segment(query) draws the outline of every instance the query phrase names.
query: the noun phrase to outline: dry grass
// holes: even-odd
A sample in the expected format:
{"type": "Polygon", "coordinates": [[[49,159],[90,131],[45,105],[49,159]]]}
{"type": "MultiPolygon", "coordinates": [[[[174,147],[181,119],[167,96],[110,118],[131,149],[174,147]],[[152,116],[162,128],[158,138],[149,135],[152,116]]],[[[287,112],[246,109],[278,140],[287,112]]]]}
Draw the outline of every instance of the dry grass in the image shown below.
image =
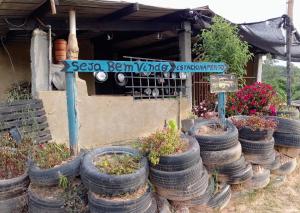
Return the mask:
{"type": "Polygon", "coordinates": [[[300,212],[300,170],[299,166],[292,174],[288,176],[285,182],[281,186],[276,187],[271,184],[269,184],[266,188],[246,193],[236,198],[231,200],[230,204],[223,210],[220,212],[225,213],[245,213],[243,212],[252,213],[293,213],[300,212]]]}
{"type": "Polygon", "coordinates": [[[240,193],[240,195],[235,194],[231,200],[228,206],[221,211],[204,208],[192,209],[189,211],[192,213],[200,212],[213,213],[300,213],[300,166],[298,166],[296,170],[290,175],[286,179],[281,185],[277,186],[270,184],[263,189],[257,190],[250,192],[240,193]]]}

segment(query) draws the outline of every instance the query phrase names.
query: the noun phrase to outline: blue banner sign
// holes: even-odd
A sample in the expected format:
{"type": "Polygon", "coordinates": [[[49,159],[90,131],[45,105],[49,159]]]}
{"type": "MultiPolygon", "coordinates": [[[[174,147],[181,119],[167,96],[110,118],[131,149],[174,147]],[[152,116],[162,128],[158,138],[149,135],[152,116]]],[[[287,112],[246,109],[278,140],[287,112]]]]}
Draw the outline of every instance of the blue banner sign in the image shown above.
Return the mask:
{"type": "Polygon", "coordinates": [[[67,72],[188,72],[195,73],[193,72],[216,73],[224,73],[228,67],[225,63],[203,62],[171,62],[161,61],[163,62],[155,61],[119,61],[97,60],[67,60],[63,62],[65,66],[64,70],[67,72]]]}

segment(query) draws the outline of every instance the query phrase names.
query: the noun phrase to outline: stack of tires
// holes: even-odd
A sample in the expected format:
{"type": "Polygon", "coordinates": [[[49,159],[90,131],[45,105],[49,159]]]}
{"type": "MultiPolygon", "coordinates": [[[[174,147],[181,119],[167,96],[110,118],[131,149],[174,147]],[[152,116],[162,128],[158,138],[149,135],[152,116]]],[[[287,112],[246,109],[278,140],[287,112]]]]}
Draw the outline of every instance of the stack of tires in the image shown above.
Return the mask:
{"type": "Polygon", "coordinates": [[[253,176],[249,182],[245,185],[251,186],[256,189],[257,188],[263,188],[269,183],[270,179],[270,170],[277,169],[279,165],[276,157],[276,153],[274,147],[274,141],[273,134],[274,130],[270,129],[262,130],[253,130],[248,127],[243,127],[239,129],[239,140],[242,146],[242,150],[244,154],[246,160],[252,164],[253,170],[253,176]]]}
{"type": "Polygon", "coordinates": [[[155,186],[157,194],[181,206],[190,207],[190,205],[195,205],[206,204],[209,198],[209,190],[208,175],[207,171],[203,165],[202,160],[200,156],[200,150],[199,145],[195,139],[189,136],[182,136],[187,139],[189,143],[188,149],[184,152],[177,154],[166,156],[161,156],[160,159],[159,164],[150,166],[150,182],[155,186]]]}
{"type": "Polygon", "coordinates": [[[87,188],[89,190],[88,195],[89,208],[91,213],[101,212],[130,213],[155,213],[157,209],[156,201],[153,197],[151,188],[147,182],[149,170],[147,159],[143,156],[140,162],[140,168],[133,173],[124,175],[110,175],[105,173],[101,173],[98,168],[94,165],[94,160],[101,157],[101,156],[113,154],[127,154],[136,157],[140,156],[140,153],[136,150],[125,147],[119,147],[98,148],[86,154],[82,162],[81,171],[81,178],[84,184],[87,188]],[[142,193],[136,193],[136,196],[129,196],[125,199],[120,198],[125,194],[132,194],[139,191],[142,187],[147,189],[142,191],[142,193]]]}
{"type": "Polygon", "coordinates": [[[273,173],[279,175],[287,175],[291,173],[295,170],[297,164],[296,159],[300,153],[300,120],[296,120],[277,117],[278,125],[276,130],[274,134],[275,144],[275,146],[276,150],[280,153],[279,155],[280,167],[271,173],[273,173]]]}
{"type": "Polygon", "coordinates": [[[197,122],[190,131],[189,133],[196,138],[200,146],[201,151],[200,153],[204,164],[210,173],[217,173],[218,181],[225,184],[223,184],[223,190],[220,190],[220,193],[216,193],[212,197],[207,205],[213,208],[218,208],[222,206],[230,200],[231,195],[230,191],[230,187],[226,185],[227,184],[238,184],[243,182],[251,178],[252,174],[252,170],[251,165],[247,164],[242,154],[241,146],[238,140],[238,132],[235,126],[230,123],[227,124],[227,130],[217,134],[213,134],[209,135],[205,134],[198,134],[199,129],[204,128],[210,128],[213,126],[217,125],[216,121],[210,120],[204,120],[206,121],[197,122]]]}
{"type": "Polygon", "coordinates": [[[10,179],[2,180],[0,180],[0,211],[1,213],[22,212],[26,212],[27,202],[27,195],[26,191],[29,184],[29,180],[27,172],[22,175],[18,177],[10,179]]]}
{"type": "Polygon", "coordinates": [[[29,170],[30,185],[28,189],[28,195],[29,199],[28,204],[28,209],[29,213],[37,213],[35,212],[43,213],[56,212],[54,213],[65,212],[64,207],[65,201],[61,194],[64,191],[58,186],[61,175],[65,177],[71,182],[77,177],[79,176],[80,168],[81,161],[83,154],[82,154],[65,163],[55,167],[48,169],[40,169],[37,165],[33,164],[30,165],[29,170]]]}

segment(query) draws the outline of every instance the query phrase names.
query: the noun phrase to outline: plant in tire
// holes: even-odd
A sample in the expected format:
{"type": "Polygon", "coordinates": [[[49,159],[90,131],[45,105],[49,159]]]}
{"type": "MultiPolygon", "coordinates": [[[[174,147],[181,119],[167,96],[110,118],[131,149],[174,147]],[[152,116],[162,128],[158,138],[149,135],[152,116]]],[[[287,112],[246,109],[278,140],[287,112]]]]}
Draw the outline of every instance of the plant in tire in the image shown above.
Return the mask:
{"type": "Polygon", "coordinates": [[[268,139],[272,138],[274,130],[277,128],[277,121],[272,118],[267,118],[259,116],[242,116],[240,117],[235,117],[231,118],[232,123],[238,128],[239,132],[239,138],[251,140],[259,140],[268,139]]]}
{"type": "Polygon", "coordinates": [[[72,156],[69,148],[64,144],[59,144],[52,142],[54,143],[41,144],[35,145],[32,151],[31,156],[32,162],[29,168],[29,176],[32,183],[41,186],[57,186],[59,183],[59,179],[61,175],[65,176],[70,180],[74,178],[79,175],[80,164],[83,153],[81,153],[77,156],[72,156]]]}
{"type": "Polygon", "coordinates": [[[32,146],[32,141],[29,139],[24,139],[19,143],[13,140],[9,133],[4,133],[0,139],[0,212],[21,212],[25,209],[27,201],[26,200],[26,191],[29,184],[29,180],[27,172],[27,164],[28,154],[32,146]]]}
{"type": "Polygon", "coordinates": [[[181,139],[180,136],[178,129],[177,131],[177,126],[175,121],[171,120],[168,123],[167,127],[160,131],[157,131],[153,134],[148,137],[144,138],[137,144],[136,145],[143,153],[147,154],[148,158],[152,165],[156,165],[159,163],[161,155],[162,156],[171,155],[177,153],[184,152],[186,149],[188,145],[187,141],[181,139]]]}

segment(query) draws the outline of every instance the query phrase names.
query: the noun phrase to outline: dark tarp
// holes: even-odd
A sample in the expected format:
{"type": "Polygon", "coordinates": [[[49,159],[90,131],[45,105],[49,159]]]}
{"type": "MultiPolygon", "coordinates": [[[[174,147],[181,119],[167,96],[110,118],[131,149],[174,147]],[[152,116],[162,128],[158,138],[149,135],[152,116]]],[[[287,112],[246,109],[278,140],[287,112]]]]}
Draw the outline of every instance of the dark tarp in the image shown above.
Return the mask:
{"type": "MultiPolygon", "coordinates": [[[[238,26],[240,30],[240,34],[243,40],[247,41],[249,44],[275,56],[275,57],[279,59],[286,60],[286,41],[285,36],[286,32],[284,28],[285,19],[286,15],[281,17],[275,18],[260,22],[239,24],[238,26]]],[[[293,31],[292,47],[291,49],[292,57],[292,61],[296,62],[300,62],[300,42],[299,35],[295,29],[293,31]]]]}

